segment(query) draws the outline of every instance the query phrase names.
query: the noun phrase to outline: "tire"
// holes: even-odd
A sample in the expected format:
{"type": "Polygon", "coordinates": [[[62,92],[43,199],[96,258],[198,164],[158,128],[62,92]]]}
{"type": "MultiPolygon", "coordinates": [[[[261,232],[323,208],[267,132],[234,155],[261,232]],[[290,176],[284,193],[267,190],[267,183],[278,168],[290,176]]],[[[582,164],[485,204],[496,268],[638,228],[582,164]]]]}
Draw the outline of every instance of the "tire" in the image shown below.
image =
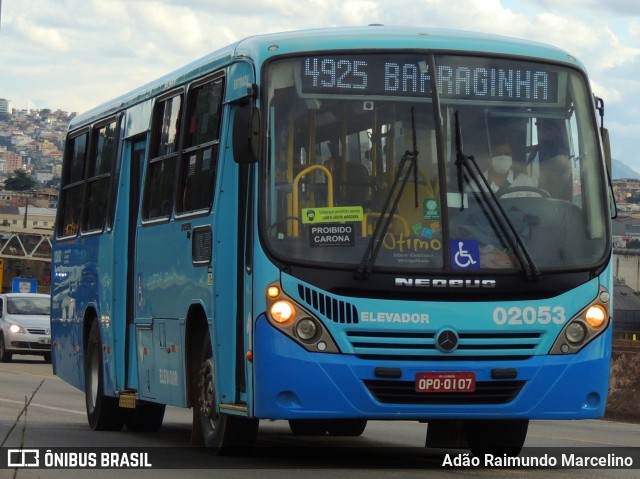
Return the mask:
{"type": "Polygon", "coordinates": [[[44,353],[43,358],[45,362],[50,363],[52,362],[52,353],[50,352],[46,352],[48,353],[44,353]]]}
{"type": "Polygon", "coordinates": [[[12,358],[12,353],[8,352],[6,346],[4,336],[1,332],[0,335],[0,362],[11,362],[12,358]]]}
{"type": "Polygon", "coordinates": [[[487,454],[498,456],[506,455],[514,457],[520,453],[524,445],[527,433],[529,420],[470,420],[464,421],[463,427],[465,436],[470,450],[474,456],[484,457],[487,454]]]}
{"type": "Polygon", "coordinates": [[[245,454],[249,451],[256,439],[259,423],[257,419],[227,414],[217,411],[215,383],[215,370],[209,333],[207,332],[204,339],[202,360],[200,364],[198,386],[198,401],[195,407],[199,408],[198,413],[204,444],[212,453],[222,455],[234,455],[245,454]]]}
{"type": "Polygon", "coordinates": [[[127,430],[141,432],[157,432],[161,428],[165,412],[166,406],[163,404],[140,402],[138,402],[135,409],[127,410],[124,416],[124,420],[127,430]]]}
{"type": "Polygon", "coordinates": [[[117,398],[104,395],[104,378],[103,355],[100,338],[100,331],[97,321],[93,321],[90,331],[84,358],[85,399],[88,422],[91,430],[117,431],[121,430],[124,424],[124,411],[119,407],[117,398]]]}

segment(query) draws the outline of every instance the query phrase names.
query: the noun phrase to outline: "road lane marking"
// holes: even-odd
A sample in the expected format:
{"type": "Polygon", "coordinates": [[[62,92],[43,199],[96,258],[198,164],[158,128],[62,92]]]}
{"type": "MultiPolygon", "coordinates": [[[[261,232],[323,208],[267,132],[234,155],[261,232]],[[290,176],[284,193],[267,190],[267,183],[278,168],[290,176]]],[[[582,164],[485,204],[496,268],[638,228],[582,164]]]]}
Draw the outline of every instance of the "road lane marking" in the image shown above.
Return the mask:
{"type": "MultiPolygon", "coordinates": [[[[87,413],[84,411],[74,410],[70,409],[51,406],[46,405],[32,402],[28,407],[35,407],[62,412],[66,412],[76,414],[84,415],[87,413]]],[[[0,398],[0,402],[15,404],[19,405],[24,406],[24,401],[12,400],[8,399],[0,398]]]]}
{"type": "Polygon", "coordinates": [[[19,375],[23,375],[37,377],[50,379],[55,377],[56,376],[49,375],[45,375],[16,370],[3,368],[0,368],[0,372],[5,372],[19,375]]]}

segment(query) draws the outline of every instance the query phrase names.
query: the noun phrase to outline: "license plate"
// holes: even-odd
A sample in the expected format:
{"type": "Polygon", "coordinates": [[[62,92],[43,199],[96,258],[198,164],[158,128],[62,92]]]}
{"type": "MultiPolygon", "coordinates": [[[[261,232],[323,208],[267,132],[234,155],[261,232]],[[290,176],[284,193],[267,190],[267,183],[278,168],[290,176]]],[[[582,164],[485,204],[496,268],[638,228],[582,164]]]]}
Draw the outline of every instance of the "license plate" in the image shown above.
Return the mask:
{"type": "Polygon", "coordinates": [[[39,343],[42,344],[50,344],[51,342],[50,338],[39,338],[39,343]]]}
{"type": "Polygon", "coordinates": [[[473,392],[475,389],[475,373],[471,372],[427,372],[416,374],[415,383],[415,388],[416,392],[426,393],[437,392],[473,392]]]}

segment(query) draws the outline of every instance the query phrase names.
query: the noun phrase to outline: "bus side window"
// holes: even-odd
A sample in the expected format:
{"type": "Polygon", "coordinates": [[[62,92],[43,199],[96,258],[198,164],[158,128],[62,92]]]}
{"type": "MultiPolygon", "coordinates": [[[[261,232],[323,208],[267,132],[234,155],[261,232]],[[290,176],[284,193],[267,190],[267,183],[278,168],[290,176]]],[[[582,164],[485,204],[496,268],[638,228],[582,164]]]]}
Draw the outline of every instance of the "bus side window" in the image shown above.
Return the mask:
{"type": "Polygon", "coordinates": [[[87,174],[87,195],[84,221],[83,226],[83,231],[102,230],[106,223],[110,179],[116,156],[116,122],[112,121],[107,124],[93,130],[91,154],[89,160],[89,170],[87,174]]]}
{"type": "Polygon", "coordinates": [[[86,154],[88,134],[83,133],[67,140],[60,203],[57,234],[59,236],[68,236],[75,235],[78,231],[78,227],[82,202],[82,196],[84,181],[84,169],[86,154]]]}
{"type": "Polygon", "coordinates": [[[178,201],[177,208],[179,212],[186,212],[209,209],[212,202],[217,164],[219,145],[219,135],[223,93],[223,78],[218,77],[191,88],[188,96],[186,128],[180,168],[180,183],[177,197],[178,201]]]}
{"type": "Polygon", "coordinates": [[[177,156],[178,156],[180,123],[181,115],[182,95],[176,95],[157,102],[154,112],[152,128],[151,154],[143,200],[143,219],[169,217],[172,209],[177,156]]]}

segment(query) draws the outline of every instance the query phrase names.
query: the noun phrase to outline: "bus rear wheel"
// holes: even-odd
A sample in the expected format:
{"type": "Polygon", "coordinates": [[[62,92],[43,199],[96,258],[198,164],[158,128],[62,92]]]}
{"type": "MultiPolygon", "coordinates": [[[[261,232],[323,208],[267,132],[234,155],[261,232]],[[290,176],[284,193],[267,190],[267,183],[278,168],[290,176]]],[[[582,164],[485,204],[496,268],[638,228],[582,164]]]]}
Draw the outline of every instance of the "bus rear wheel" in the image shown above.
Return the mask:
{"type": "Polygon", "coordinates": [[[219,412],[216,404],[215,373],[214,363],[209,335],[207,332],[203,349],[203,359],[200,366],[198,386],[198,403],[195,407],[199,407],[200,426],[202,430],[204,445],[216,454],[225,455],[242,454],[247,452],[255,442],[259,423],[257,419],[243,417],[219,412]]]}
{"type": "Polygon", "coordinates": [[[463,426],[465,435],[469,448],[474,456],[484,457],[486,454],[499,455],[516,456],[521,452],[527,435],[529,420],[525,419],[523,420],[465,420],[463,426]]]}
{"type": "Polygon", "coordinates": [[[102,346],[98,321],[93,321],[90,331],[84,358],[85,399],[88,422],[92,430],[118,431],[122,429],[124,422],[123,410],[119,407],[117,398],[104,395],[104,375],[102,346]]]}

